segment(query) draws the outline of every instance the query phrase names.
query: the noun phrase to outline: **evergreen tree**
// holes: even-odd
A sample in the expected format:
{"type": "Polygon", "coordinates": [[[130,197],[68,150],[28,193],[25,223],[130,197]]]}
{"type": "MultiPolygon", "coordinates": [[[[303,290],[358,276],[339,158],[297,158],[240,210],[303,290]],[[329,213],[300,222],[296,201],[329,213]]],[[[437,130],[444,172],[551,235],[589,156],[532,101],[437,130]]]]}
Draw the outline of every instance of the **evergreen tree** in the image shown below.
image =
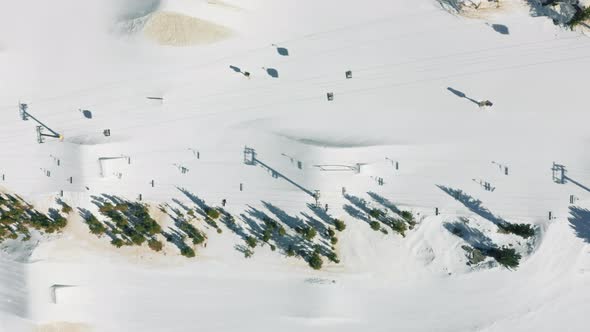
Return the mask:
{"type": "Polygon", "coordinates": [[[314,251],[310,257],[308,262],[311,267],[316,270],[318,270],[322,268],[323,262],[320,255],[316,252],[314,251]]]}
{"type": "Polygon", "coordinates": [[[371,223],[370,221],[370,226],[373,230],[378,231],[380,230],[380,223],[376,221],[372,221],[371,223]]]}
{"type": "Polygon", "coordinates": [[[124,241],[122,239],[116,238],[111,241],[111,244],[117,247],[118,248],[122,247],[124,245],[124,241]]]}
{"type": "Polygon", "coordinates": [[[340,232],[342,232],[346,227],[345,223],[342,220],[336,219],[334,221],[335,228],[340,232]]]}
{"type": "Polygon", "coordinates": [[[257,240],[253,237],[252,236],[248,236],[246,239],[246,242],[249,247],[254,248],[255,248],[257,244],[257,240]]]}
{"type": "Polygon", "coordinates": [[[149,248],[157,252],[161,251],[163,247],[163,244],[159,241],[155,239],[150,239],[149,241],[148,239],[148,244],[149,248]]]}

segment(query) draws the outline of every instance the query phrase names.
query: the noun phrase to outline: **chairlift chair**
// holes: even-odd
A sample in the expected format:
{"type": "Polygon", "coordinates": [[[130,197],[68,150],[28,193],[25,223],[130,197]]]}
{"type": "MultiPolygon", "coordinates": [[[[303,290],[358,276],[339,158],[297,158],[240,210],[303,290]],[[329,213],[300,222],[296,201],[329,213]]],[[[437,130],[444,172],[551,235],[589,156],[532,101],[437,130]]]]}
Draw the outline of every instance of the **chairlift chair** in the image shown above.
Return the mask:
{"type": "Polygon", "coordinates": [[[27,113],[28,105],[23,103],[19,103],[19,113],[23,121],[27,121],[29,118],[27,113]]]}
{"type": "Polygon", "coordinates": [[[43,127],[41,126],[36,126],[37,140],[38,143],[41,144],[45,141],[42,133],[43,127]]]}

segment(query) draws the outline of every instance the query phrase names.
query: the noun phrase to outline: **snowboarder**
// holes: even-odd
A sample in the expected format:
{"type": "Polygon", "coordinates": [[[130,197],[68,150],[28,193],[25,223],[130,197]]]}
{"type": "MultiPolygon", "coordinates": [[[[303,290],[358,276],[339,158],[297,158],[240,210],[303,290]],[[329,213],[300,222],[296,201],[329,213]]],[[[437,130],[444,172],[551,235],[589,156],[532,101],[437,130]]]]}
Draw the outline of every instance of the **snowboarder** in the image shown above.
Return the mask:
{"type": "Polygon", "coordinates": [[[226,203],[226,199],[222,199],[222,206],[225,207],[226,203]]]}

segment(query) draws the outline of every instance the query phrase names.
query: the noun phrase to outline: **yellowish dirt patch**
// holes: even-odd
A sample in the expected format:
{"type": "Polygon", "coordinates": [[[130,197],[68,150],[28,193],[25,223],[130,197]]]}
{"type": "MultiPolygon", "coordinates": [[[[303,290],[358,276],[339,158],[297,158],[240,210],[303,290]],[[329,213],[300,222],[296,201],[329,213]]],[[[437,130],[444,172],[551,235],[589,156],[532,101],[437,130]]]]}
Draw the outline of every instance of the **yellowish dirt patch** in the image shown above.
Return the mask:
{"type": "Polygon", "coordinates": [[[88,325],[80,323],[60,322],[52,322],[54,323],[49,323],[36,326],[33,330],[35,332],[90,332],[94,330],[88,325]]]}
{"type": "Polygon", "coordinates": [[[150,17],[144,28],[144,32],[147,37],[159,44],[169,46],[187,46],[214,43],[228,38],[232,35],[232,31],[228,28],[211,22],[194,17],[178,13],[170,12],[157,12],[150,17]]]}
{"type": "Polygon", "coordinates": [[[473,18],[478,18],[483,19],[488,18],[492,15],[503,12],[512,10],[516,6],[522,6],[523,4],[513,0],[500,0],[497,2],[482,2],[480,6],[465,6],[462,8],[461,15],[466,17],[473,18]]]}

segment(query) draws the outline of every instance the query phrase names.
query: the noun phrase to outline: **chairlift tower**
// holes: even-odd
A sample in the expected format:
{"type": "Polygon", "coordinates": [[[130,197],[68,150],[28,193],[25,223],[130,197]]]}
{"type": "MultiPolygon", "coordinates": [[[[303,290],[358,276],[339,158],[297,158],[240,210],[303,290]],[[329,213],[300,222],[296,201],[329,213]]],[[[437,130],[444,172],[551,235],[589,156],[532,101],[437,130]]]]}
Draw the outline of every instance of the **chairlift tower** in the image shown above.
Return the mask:
{"type": "Polygon", "coordinates": [[[193,155],[197,157],[197,159],[200,159],[200,153],[199,151],[194,149],[195,148],[188,148],[189,151],[192,151],[193,155]]]}
{"type": "Polygon", "coordinates": [[[554,182],[560,184],[564,184],[565,182],[565,172],[566,174],[565,166],[560,164],[555,164],[557,163],[553,162],[552,173],[552,177],[554,182]]]}
{"type": "Polygon", "coordinates": [[[315,201],[315,204],[316,208],[319,208],[320,204],[319,203],[320,196],[320,192],[319,190],[315,190],[313,194],[313,197],[315,201]]]}
{"type": "Polygon", "coordinates": [[[507,165],[502,164],[495,161],[491,161],[491,163],[497,165],[501,171],[502,169],[505,175],[509,175],[509,169],[507,165]]]}
{"type": "Polygon", "coordinates": [[[396,167],[394,168],[397,170],[399,170],[399,162],[392,159],[388,157],[385,157],[386,160],[390,161],[391,165],[396,167]]]}
{"type": "Polygon", "coordinates": [[[246,146],[244,149],[244,163],[247,165],[255,165],[256,161],[256,153],[254,149],[246,146]]]}
{"type": "Polygon", "coordinates": [[[23,121],[27,121],[31,119],[40,124],[36,126],[37,140],[39,144],[44,143],[46,137],[56,138],[63,141],[63,135],[60,134],[53,130],[37,119],[32,115],[28,111],[28,105],[23,103],[19,103],[19,113],[23,121]],[[49,131],[49,133],[46,133],[45,130],[49,131]]]}

